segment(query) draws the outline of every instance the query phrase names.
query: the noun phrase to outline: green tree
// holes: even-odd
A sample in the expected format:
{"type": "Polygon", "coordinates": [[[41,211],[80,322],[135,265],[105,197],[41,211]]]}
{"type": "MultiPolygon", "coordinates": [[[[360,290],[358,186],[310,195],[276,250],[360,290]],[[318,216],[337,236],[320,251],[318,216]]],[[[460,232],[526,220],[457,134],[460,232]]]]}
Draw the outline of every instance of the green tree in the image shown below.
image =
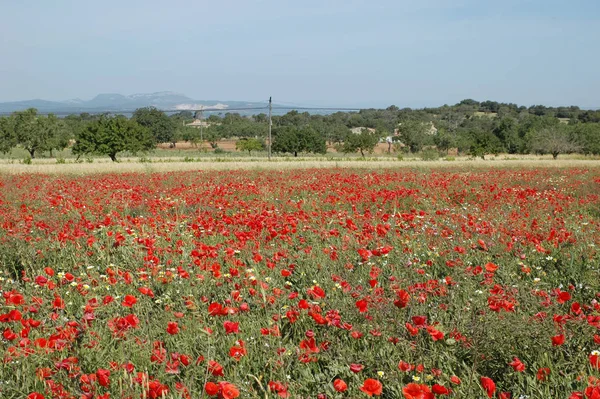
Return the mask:
{"type": "Polygon", "coordinates": [[[307,126],[300,128],[292,126],[278,127],[274,133],[274,139],[272,149],[274,152],[285,153],[290,153],[297,157],[298,153],[316,153],[325,154],[327,149],[326,146],[325,138],[317,132],[314,128],[307,126]]]}
{"type": "Polygon", "coordinates": [[[420,151],[425,145],[430,144],[431,139],[427,131],[430,125],[419,120],[409,119],[401,122],[399,129],[400,140],[409,148],[410,152],[415,153],[420,151]]]}
{"type": "Polygon", "coordinates": [[[175,145],[174,139],[176,126],[174,123],[173,119],[169,118],[164,112],[159,110],[154,107],[138,108],[133,114],[133,119],[140,125],[148,129],[151,133],[154,139],[155,143],[171,143],[175,145]]]}
{"type": "Polygon", "coordinates": [[[577,123],[573,128],[573,140],[581,145],[581,151],[586,154],[600,155],[600,123],[577,123]]]}
{"type": "Polygon", "coordinates": [[[84,154],[93,154],[108,155],[113,162],[117,161],[117,155],[119,152],[128,151],[134,154],[138,152],[143,152],[151,150],[154,146],[153,137],[149,130],[138,124],[135,120],[130,120],[123,116],[110,117],[106,116],[102,116],[101,118],[88,124],[77,136],[75,145],[73,147],[73,154],[80,156],[84,154]]]}
{"type": "Polygon", "coordinates": [[[0,152],[5,153],[10,152],[12,148],[16,145],[16,141],[14,135],[14,131],[12,125],[12,119],[7,117],[0,117],[0,152]]]}
{"type": "Polygon", "coordinates": [[[469,148],[470,155],[481,157],[483,159],[485,159],[485,155],[490,154],[497,154],[503,151],[502,144],[499,138],[489,131],[471,131],[471,144],[469,148]]]}
{"type": "Polygon", "coordinates": [[[348,136],[352,133],[345,125],[338,123],[329,126],[327,137],[330,143],[341,143],[345,141],[348,136]]]}
{"type": "Polygon", "coordinates": [[[237,141],[236,144],[236,149],[240,151],[248,151],[250,156],[252,151],[258,151],[263,150],[265,146],[262,140],[254,138],[245,138],[237,141]]]}
{"type": "Polygon", "coordinates": [[[520,152],[524,145],[523,140],[519,135],[517,127],[517,122],[514,118],[510,117],[503,117],[497,121],[495,128],[494,126],[493,132],[498,138],[508,153],[513,154],[520,152]]]}
{"type": "Polygon", "coordinates": [[[216,129],[208,128],[205,134],[204,133],[204,138],[210,145],[213,149],[219,148],[218,147],[218,143],[220,139],[220,137],[217,130],[216,129]]]}
{"type": "Polygon", "coordinates": [[[434,142],[438,150],[446,152],[451,148],[453,148],[456,144],[454,135],[451,134],[444,130],[439,130],[437,135],[434,136],[434,142]]]}
{"type": "Polygon", "coordinates": [[[41,128],[46,130],[48,137],[46,148],[50,153],[51,158],[54,150],[61,151],[68,147],[70,140],[74,137],[70,126],[63,120],[59,119],[55,116],[51,114],[46,118],[42,118],[38,119],[42,126],[41,128]]]}
{"type": "Polygon", "coordinates": [[[557,159],[558,155],[576,152],[581,150],[581,145],[575,141],[570,132],[570,128],[566,125],[558,125],[551,127],[543,128],[537,131],[533,134],[532,145],[532,152],[540,154],[552,154],[553,159],[557,159]]]}
{"type": "Polygon", "coordinates": [[[363,158],[365,156],[365,152],[372,153],[375,147],[379,141],[379,137],[376,133],[372,133],[366,129],[362,129],[360,134],[349,134],[341,147],[341,151],[345,153],[353,153],[357,151],[359,152],[363,158]]]}
{"type": "Polygon", "coordinates": [[[260,113],[254,116],[254,120],[259,123],[267,123],[268,121],[267,115],[264,113],[260,113]]]}
{"type": "Polygon", "coordinates": [[[200,141],[200,130],[194,127],[188,126],[182,126],[177,126],[175,133],[175,140],[188,142],[196,146],[200,141]]]}
{"type": "Polygon", "coordinates": [[[31,158],[35,158],[35,153],[50,150],[52,147],[52,140],[55,135],[58,128],[58,120],[55,116],[51,114],[46,117],[38,115],[36,109],[32,108],[23,111],[13,113],[14,122],[14,138],[15,142],[29,152],[31,158]]]}

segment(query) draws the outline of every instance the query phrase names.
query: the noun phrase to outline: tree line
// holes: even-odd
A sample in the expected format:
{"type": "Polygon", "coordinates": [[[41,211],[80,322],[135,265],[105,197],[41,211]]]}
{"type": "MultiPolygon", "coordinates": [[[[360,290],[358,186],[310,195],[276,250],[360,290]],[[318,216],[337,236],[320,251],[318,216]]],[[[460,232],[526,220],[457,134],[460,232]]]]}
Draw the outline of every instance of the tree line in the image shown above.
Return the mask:
{"type": "MultiPolygon", "coordinates": [[[[539,105],[528,107],[490,101],[463,100],[458,104],[433,108],[414,109],[391,106],[385,109],[365,109],[358,112],[339,112],[323,115],[294,111],[272,117],[272,152],[277,153],[288,153],[296,156],[301,153],[326,153],[328,143],[341,152],[366,154],[372,151],[379,141],[387,139],[391,150],[417,153],[429,148],[443,153],[455,148],[461,154],[484,157],[488,154],[508,153],[513,154],[550,154],[555,158],[564,153],[600,154],[600,111],[582,110],[577,107],[547,107],[539,105]]],[[[237,113],[213,114],[204,119],[209,125],[201,129],[185,126],[195,118],[190,110],[168,115],[154,107],[137,109],[130,118],[120,115],[93,115],[85,113],[59,118],[53,115],[39,115],[35,109],[16,112],[10,116],[0,118],[0,152],[7,152],[16,146],[27,150],[32,158],[41,153],[50,153],[70,147],[74,155],[99,154],[108,156],[114,161],[120,152],[136,153],[150,151],[158,144],[185,141],[195,144],[209,143],[216,150],[221,139],[238,138],[238,150],[251,152],[265,150],[269,118],[263,113],[251,116],[243,116],[237,113]]]]}

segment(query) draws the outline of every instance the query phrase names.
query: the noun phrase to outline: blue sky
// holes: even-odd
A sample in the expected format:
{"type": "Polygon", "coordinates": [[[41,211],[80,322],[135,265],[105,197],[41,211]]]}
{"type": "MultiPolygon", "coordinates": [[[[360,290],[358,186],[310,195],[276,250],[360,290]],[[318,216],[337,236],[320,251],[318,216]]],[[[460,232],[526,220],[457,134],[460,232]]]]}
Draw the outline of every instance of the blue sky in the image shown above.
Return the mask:
{"type": "Polygon", "coordinates": [[[263,101],[273,95],[274,101],[310,105],[347,106],[432,106],[455,103],[465,98],[486,99],[522,104],[571,105],[600,108],[600,0],[413,0],[301,0],[215,0],[211,1],[113,0],[92,1],[74,0],[0,0],[0,102],[38,98],[56,100],[75,98],[89,99],[99,93],[114,92],[124,94],[169,90],[180,92],[199,100],[236,100],[263,101]]]}

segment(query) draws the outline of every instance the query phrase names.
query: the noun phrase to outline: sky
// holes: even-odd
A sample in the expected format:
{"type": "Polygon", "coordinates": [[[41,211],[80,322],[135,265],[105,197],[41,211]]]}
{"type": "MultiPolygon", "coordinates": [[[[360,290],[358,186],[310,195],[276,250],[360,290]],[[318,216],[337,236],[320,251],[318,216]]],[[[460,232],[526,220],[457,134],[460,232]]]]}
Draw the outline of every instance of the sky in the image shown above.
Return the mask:
{"type": "Polygon", "coordinates": [[[456,103],[465,98],[516,103],[520,105],[577,105],[588,108],[600,108],[600,1],[596,0],[250,0],[143,0],[95,1],[73,0],[0,0],[0,101],[14,101],[38,98],[47,100],[90,99],[100,93],[130,94],[163,91],[177,91],[197,100],[265,101],[270,95],[276,103],[325,106],[422,107],[456,103]]]}

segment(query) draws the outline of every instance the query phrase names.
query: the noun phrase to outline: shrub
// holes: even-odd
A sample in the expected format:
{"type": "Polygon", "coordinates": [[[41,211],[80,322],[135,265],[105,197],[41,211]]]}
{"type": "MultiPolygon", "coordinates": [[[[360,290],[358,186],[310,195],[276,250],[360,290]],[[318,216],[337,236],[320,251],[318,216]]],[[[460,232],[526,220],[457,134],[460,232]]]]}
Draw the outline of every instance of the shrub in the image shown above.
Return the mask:
{"type": "Polygon", "coordinates": [[[429,149],[425,149],[421,152],[420,156],[423,161],[435,161],[439,159],[440,157],[439,153],[436,149],[428,148],[429,149]]]}

